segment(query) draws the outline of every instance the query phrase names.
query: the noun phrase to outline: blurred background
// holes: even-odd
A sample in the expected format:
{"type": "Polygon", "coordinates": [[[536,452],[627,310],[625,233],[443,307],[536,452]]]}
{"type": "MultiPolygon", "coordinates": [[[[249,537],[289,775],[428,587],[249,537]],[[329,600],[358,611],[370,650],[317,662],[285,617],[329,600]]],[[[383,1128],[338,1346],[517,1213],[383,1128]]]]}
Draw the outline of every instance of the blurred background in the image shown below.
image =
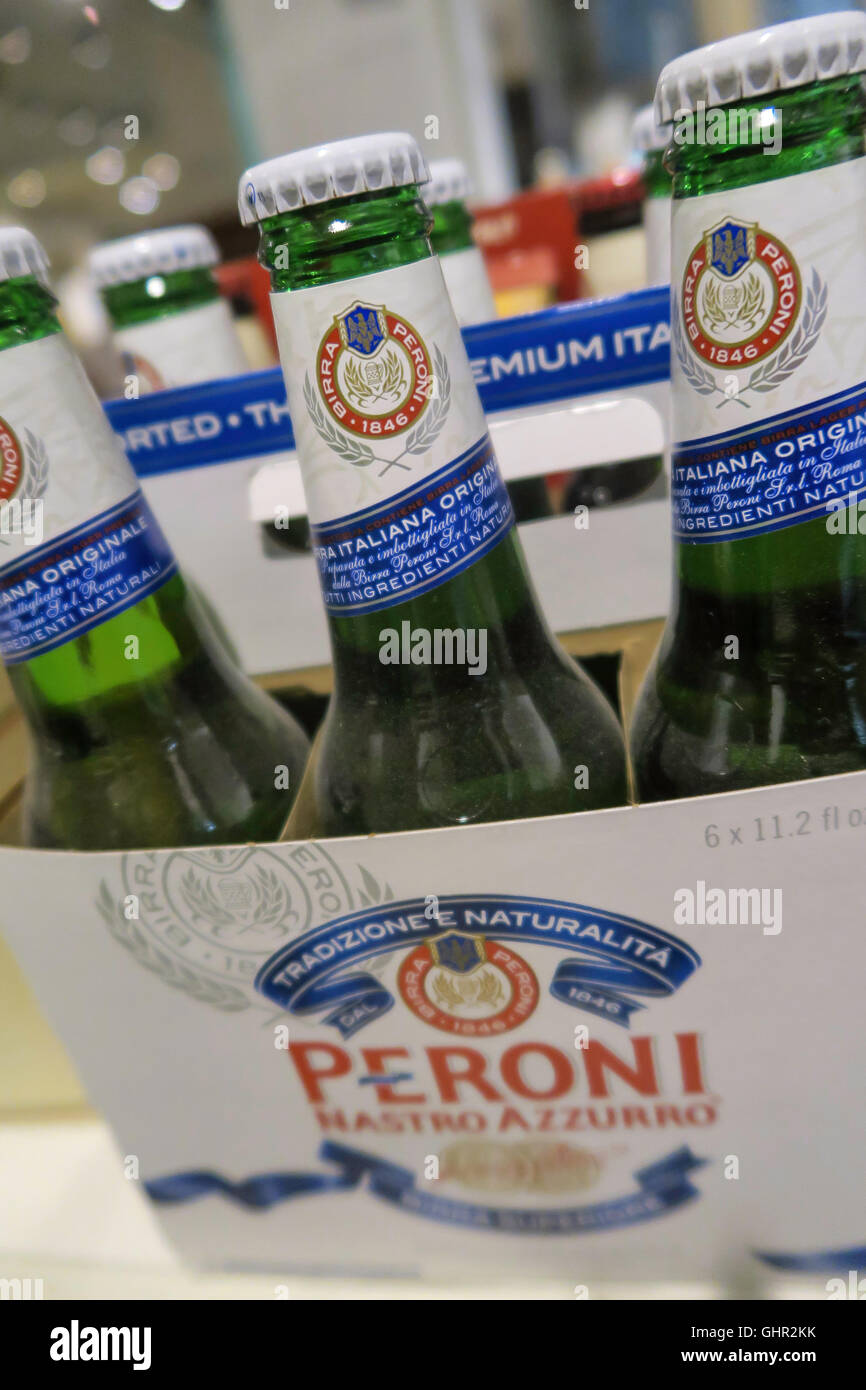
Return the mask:
{"type": "Polygon", "coordinates": [[[468,164],[480,213],[476,235],[492,266],[500,313],[536,307],[553,300],[630,289],[641,283],[643,260],[622,239],[595,281],[578,276],[573,265],[577,221],[587,235],[640,228],[642,191],[630,130],[635,109],[651,100],[659,67],[688,48],[749,28],[842,7],[809,0],[574,0],[94,0],[0,0],[0,222],[29,224],[50,254],[68,328],[82,349],[94,348],[107,329],[80,265],[92,244],[155,226],[202,221],[214,232],[226,261],[255,254],[255,233],[238,225],[235,203],[237,176],[245,165],[284,151],[364,131],[390,128],[411,130],[430,159],[456,155],[468,164]],[[514,195],[530,189],[559,192],[552,200],[527,205],[514,195]]]}

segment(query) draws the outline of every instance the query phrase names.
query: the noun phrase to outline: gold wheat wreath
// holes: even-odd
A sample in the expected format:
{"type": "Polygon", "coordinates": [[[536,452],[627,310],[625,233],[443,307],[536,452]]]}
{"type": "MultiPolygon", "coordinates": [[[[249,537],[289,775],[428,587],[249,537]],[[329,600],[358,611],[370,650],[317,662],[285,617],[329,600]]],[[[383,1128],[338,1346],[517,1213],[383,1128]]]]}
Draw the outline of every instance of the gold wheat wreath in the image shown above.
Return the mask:
{"type": "Polygon", "coordinates": [[[383,369],[383,381],[380,389],[376,389],[366,381],[357,362],[350,357],[346,367],[346,381],[355,396],[360,400],[365,402],[375,400],[405,392],[406,384],[405,372],[396,352],[389,351],[383,355],[382,361],[383,369]]]}
{"type": "MultiPolygon", "coordinates": [[[[455,986],[444,972],[440,971],[433,979],[433,989],[440,1003],[454,1010],[467,1003],[458,987],[455,986]]],[[[498,979],[492,971],[482,969],[478,976],[479,987],[476,1001],[493,1007],[504,999],[504,992],[498,979]]]]}
{"type": "Polygon", "coordinates": [[[742,280],[742,298],[736,318],[729,320],[724,310],[717,285],[712,279],[708,282],[703,305],[705,316],[713,328],[740,325],[751,332],[763,308],[765,300],[765,292],[756,274],[750,274],[742,280]]]}
{"type": "Polygon", "coordinates": [[[679,310],[674,316],[673,327],[674,346],[680,366],[687,381],[699,394],[707,396],[718,394],[724,397],[717,408],[729,400],[738,400],[746,408],[750,408],[743,397],[747,391],[766,392],[774,389],[788,378],[805,360],[818,340],[827,314],[827,287],[813,267],[810,283],[805,297],[803,317],[799,326],[777,356],[771,356],[754,368],[743,389],[732,396],[717,384],[713,374],[701,366],[689,353],[686,343],[679,310]]]}

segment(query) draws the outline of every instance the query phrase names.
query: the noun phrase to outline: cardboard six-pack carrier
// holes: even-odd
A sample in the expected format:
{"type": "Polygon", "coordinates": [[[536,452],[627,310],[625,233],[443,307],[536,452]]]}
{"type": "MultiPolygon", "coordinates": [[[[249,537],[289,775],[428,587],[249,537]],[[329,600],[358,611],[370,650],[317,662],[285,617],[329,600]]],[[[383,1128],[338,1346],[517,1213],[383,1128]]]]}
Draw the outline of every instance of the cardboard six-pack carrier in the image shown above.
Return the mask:
{"type": "MultiPolygon", "coordinates": [[[[98,855],[0,848],[3,931],[44,1012],[68,1050],[89,1098],[111,1121],[124,1155],[134,1155],[168,1235],[192,1262],[223,1267],[438,1275],[561,1276],[583,1286],[602,1279],[758,1281],[784,1269],[824,1279],[862,1263],[866,1232],[863,1054],[857,1025],[864,946],[861,868],[866,827],[866,773],[686,801],[473,827],[323,841],[98,855]]],[[[300,515],[303,505],[279,375],[263,373],[107,407],[183,566],[211,597],[247,669],[265,682],[329,688],[327,640],[312,557],[268,551],[260,529],[278,503],[300,515]]],[[[667,291],[659,289],[469,329],[464,336],[509,478],[661,452],[666,431],[667,291]]],[[[619,652],[625,716],[668,604],[669,504],[661,486],[639,499],[591,513],[587,528],[565,514],[520,528],[547,618],[575,653],[619,652]]],[[[8,841],[24,762],[21,722],[10,707],[0,718],[0,765],[8,841]]]]}

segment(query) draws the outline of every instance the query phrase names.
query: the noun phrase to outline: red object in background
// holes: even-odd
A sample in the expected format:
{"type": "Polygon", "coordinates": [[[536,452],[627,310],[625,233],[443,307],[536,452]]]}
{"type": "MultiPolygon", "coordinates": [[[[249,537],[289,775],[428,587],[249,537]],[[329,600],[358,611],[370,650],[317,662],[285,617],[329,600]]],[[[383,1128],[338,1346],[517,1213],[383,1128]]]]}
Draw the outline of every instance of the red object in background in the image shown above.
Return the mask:
{"type": "Polygon", "coordinates": [[[640,172],[628,167],[621,167],[602,177],[577,182],[570,185],[569,192],[578,217],[590,215],[609,214],[613,217],[618,212],[641,206],[645,195],[644,185],[640,172]]]}
{"type": "Polygon", "coordinates": [[[216,267],[215,272],[221,292],[231,300],[245,300],[251,305],[276,353],[277,343],[270,303],[270,278],[268,273],[253,255],[236,260],[225,262],[216,267]]]}
{"type": "Polygon", "coordinates": [[[550,287],[551,299],[557,299],[558,279],[558,267],[554,252],[549,247],[539,246],[526,250],[519,249],[498,253],[485,261],[492,289],[496,293],[519,289],[529,286],[550,287]]]}
{"type": "Polygon", "coordinates": [[[483,252],[493,289],[513,288],[524,270],[530,278],[550,280],[549,266],[552,260],[556,299],[560,302],[581,298],[585,292],[581,272],[575,265],[576,251],[584,236],[638,220],[645,189],[639,171],[623,166],[603,177],[572,183],[561,188],[532,190],[518,194],[507,202],[473,208],[475,239],[483,252]],[[547,264],[547,273],[540,273],[547,264]]]}
{"type": "Polygon", "coordinates": [[[492,284],[497,285],[497,261],[511,253],[544,250],[553,258],[557,301],[572,300],[580,296],[581,274],[575,265],[575,251],[579,241],[578,222],[569,189],[559,188],[524,192],[505,203],[473,207],[475,240],[483,252],[492,284]]]}

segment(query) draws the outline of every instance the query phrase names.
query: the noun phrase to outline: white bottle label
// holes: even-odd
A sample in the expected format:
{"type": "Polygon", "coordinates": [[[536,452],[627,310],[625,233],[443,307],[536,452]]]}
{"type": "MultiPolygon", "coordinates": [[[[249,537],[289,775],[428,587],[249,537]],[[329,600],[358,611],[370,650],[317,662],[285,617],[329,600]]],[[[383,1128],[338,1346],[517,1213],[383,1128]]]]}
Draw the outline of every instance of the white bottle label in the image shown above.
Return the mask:
{"type": "Polygon", "coordinates": [[[446,285],[458,323],[461,327],[494,320],[497,316],[495,304],[482,253],[477,247],[472,247],[439,256],[446,285]]]}
{"type": "Polygon", "coordinates": [[[511,505],[494,456],[466,352],[445,290],[439,260],[435,258],[330,285],[271,295],[271,299],[325,603],[329,611],[340,614],[375,611],[421,594],[453,577],[495,547],[514,522],[511,505]]]}
{"type": "Polygon", "coordinates": [[[138,602],[176,573],[176,562],[77,358],[64,336],[60,333],[0,352],[0,658],[10,665],[50,651],[138,602]]]}
{"type": "Polygon", "coordinates": [[[672,264],[672,376],[674,419],[673,490],[675,533],[682,542],[710,542],[757,535],[827,515],[866,480],[866,157],[830,167],[731,191],[674,201],[672,264]]]}
{"type": "Polygon", "coordinates": [[[123,355],[125,373],[139,377],[139,394],[247,373],[249,367],[227,303],[221,299],[212,303],[118,330],[114,334],[114,340],[123,355]]]}

